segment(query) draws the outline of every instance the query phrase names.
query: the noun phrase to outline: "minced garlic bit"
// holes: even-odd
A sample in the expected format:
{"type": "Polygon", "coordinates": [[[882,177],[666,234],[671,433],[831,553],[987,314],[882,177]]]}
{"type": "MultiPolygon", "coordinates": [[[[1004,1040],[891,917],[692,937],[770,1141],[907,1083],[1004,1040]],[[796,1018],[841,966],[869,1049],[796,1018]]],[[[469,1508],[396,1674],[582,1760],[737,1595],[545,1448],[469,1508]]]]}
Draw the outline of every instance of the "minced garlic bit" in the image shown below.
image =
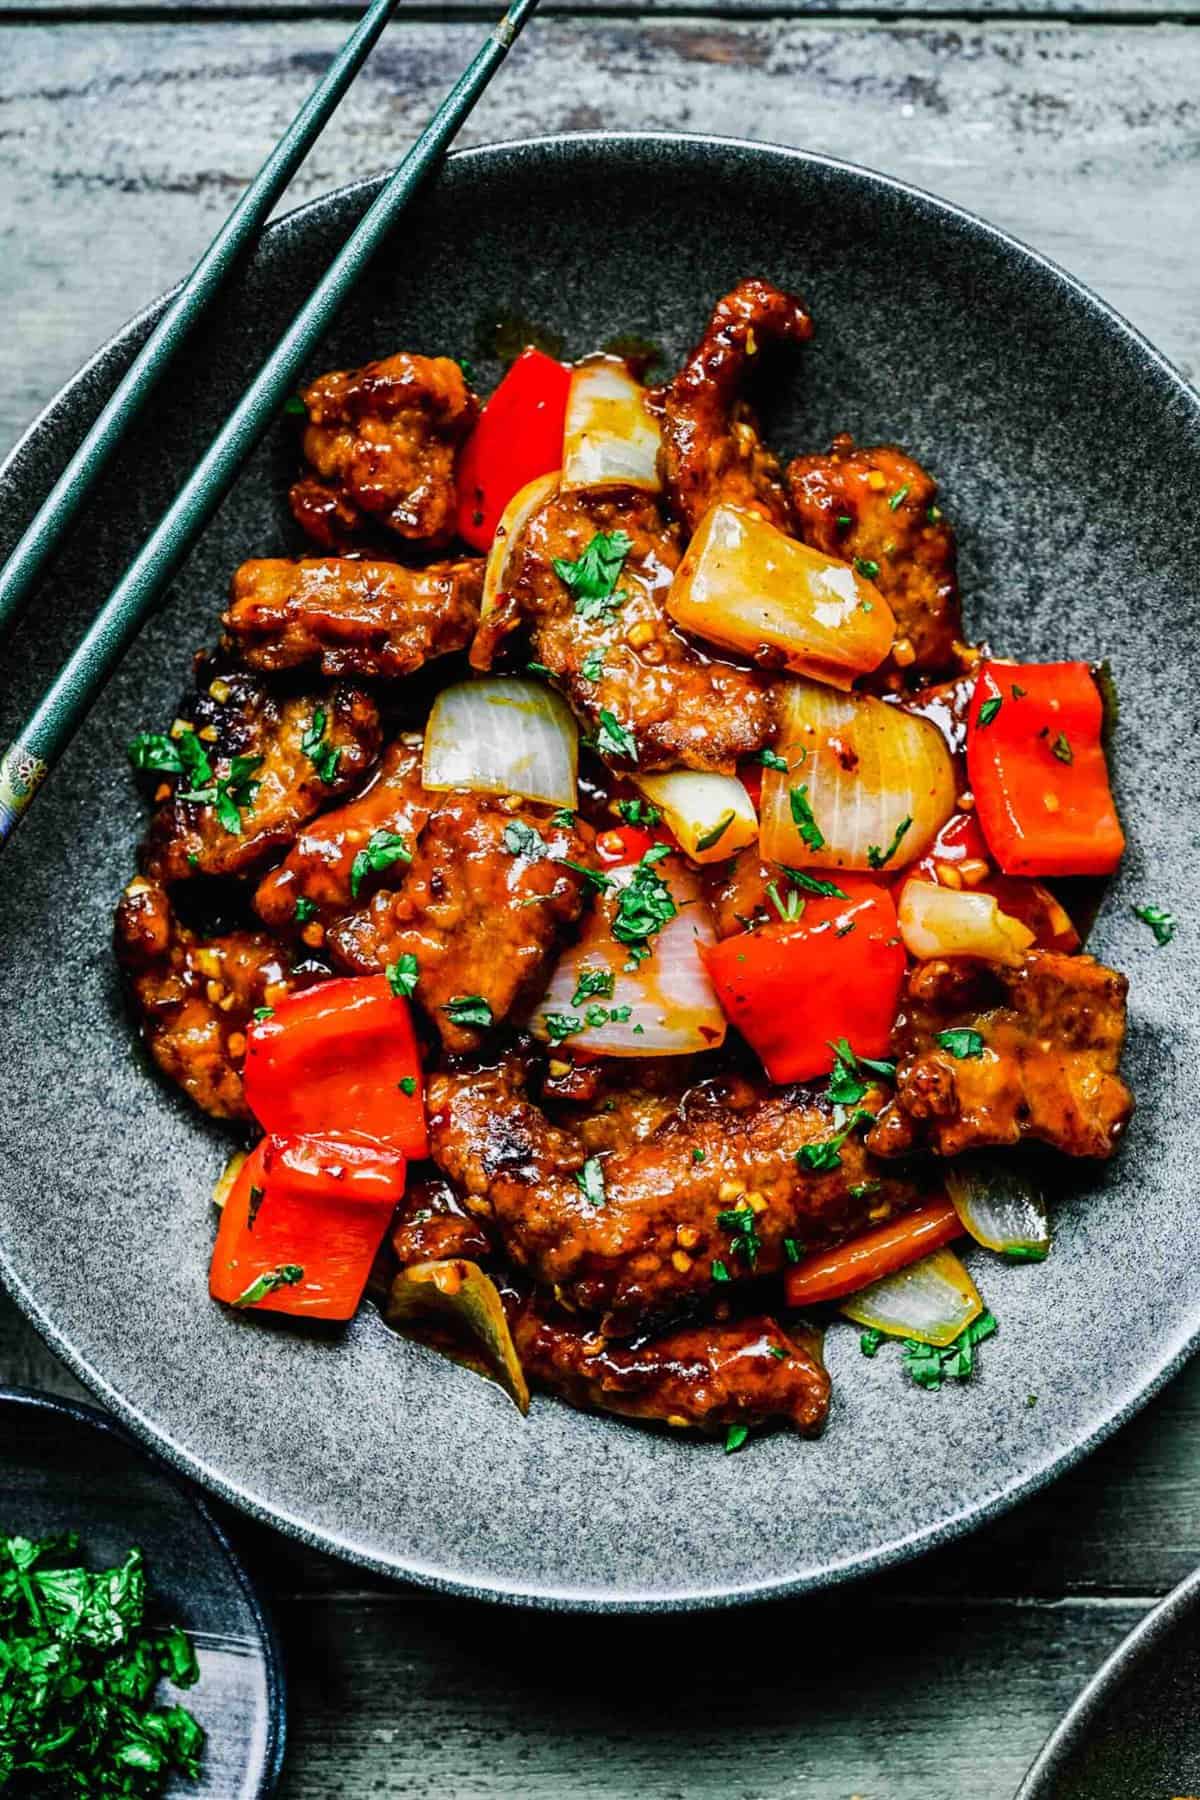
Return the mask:
{"type": "Polygon", "coordinates": [[[636,622],[625,634],[626,642],[636,649],[642,648],[649,644],[656,636],[656,628],[654,624],[647,620],[636,622]]]}
{"type": "Polygon", "coordinates": [[[682,1274],[688,1273],[692,1267],[692,1260],[682,1249],[678,1249],[672,1253],[672,1264],[677,1271],[682,1274]]]}
{"type": "Polygon", "coordinates": [[[676,1236],[678,1243],[686,1249],[693,1249],[699,1243],[700,1233],[696,1227],[681,1224],[676,1227],[676,1236]]]}
{"type": "Polygon", "coordinates": [[[759,1191],[753,1190],[744,1194],[745,1201],[756,1215],[766,1211],[767,1205],[766,1197],[759,1191]]]}
{"type": "Polygon", "coordinates": [[[967,858],[959,866],[959,872],[964,886],[971,888],[976,887],[987,878],[990,872],[990,866],[986,860],[979,858],[967,858]]]}
{"type": "Polygon", "coordinates": [[[203,740],[207,742],[215,742],[218,737],[218,732],[215,725],[209,725],[202,728],[197,735],[203,740]]]}
{"type": "Polygon", "coordinates": [[[211,697],[221,705],[230,699],[231,690],[227,682],[223,679],[218,677],[211,682],[208,690],[211,697]]]}
{"type": "Polygon", "coordinates": [[[910,639],[905,636],[896,640],[893,645],[892,654],[894,662],[900,667],[910,666],[916,659],[916,651],[910,639]]]}
{"type": "Polygon", "coordinates": [[[1048,812],[1055,813],[1060,809],[1060,803],[1057,795],[1051,791],[1046,791],[1043,796],[1043,801],[1045,808],[1048,812]]]}
{"type": "Polygon", "coordinates": [[[881,471],[875,470],[871,470],[867,476],[867,483],[868,487],[875,491],[881,491],[886,485],[886,477],[881,471]]]}
{"type": "Polygon", "coordinates": [[[733,1180],[725,1180],[720,1185],[718,1192],[718,1198],[722,1205],[726,1205],[735,1200],[740,1199],[744,1191],[742,1184],[733,1180]]]}
{"type": "Polygon", "coordinates": [[[957,890],[962,889],[963,881],[959,868],[947,862],[938,861],[935,866],[938,881],[940,885],[957,890]]]}
{"type": "Polygon", "coordinates": [[[244,1054],[246,1049],[246,1037],[243,1031],[232,1032],[227,1041],[227,1050],[230,1056],[235,1059],[241,1058],[244,1054]]]}
{"type": "Polygon", "coordinates": [[[219,977],[222,971],[222,961],[220,952],[210,946],[197,949],[194,953],[194,965],[201,974],[211,977],[219,977]]]}
{"type": "Polygon", "coordinates": [[[562,1079],[571,1073],[572,1066],[569,1062],[558,1059],[551,1059],[548,1064],[548,1073],[554,1079],[562,1079]]]}

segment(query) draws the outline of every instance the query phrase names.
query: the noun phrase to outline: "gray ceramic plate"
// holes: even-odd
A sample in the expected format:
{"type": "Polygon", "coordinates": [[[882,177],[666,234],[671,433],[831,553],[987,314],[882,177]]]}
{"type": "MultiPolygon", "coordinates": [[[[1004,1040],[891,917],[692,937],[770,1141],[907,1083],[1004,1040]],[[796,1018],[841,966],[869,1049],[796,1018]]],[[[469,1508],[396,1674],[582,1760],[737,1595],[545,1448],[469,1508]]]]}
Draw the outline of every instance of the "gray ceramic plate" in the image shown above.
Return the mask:
{"type": "Polygon", "coordinates": [[[1200,1575],[1198,1571],[1182,1583],[1140,1623],[1093,1677],[1045,1745],[1018,1792],[1015,1800],[1160,1800],[1200,1794],[1200,1575]]]}
{"type": "MultiPolygon", "coordinates": [[[[821,1444],[775,1435],[735,1457],[538,1400],[524,1424],[497,1389],[392,1336],[370,1310],[331,1340],[231,1316],[207,1301],[211,1182],[226,1152],[219,1132],[147,1076],[124,1014],[108,947],[110,908],[129,870],[142,819],[123,751],[133,731],[170,719],[190,650],[210,639],[231,569],[292,541],[283,498],[295,448],[283,425],[255,459],[3,861],[0,1002],[9,1075],[0,1120],[0,1262],[16,1298],[68,1362],[134,1428],[215,1491],[330,1551],[434,1585],[557,1606],[674,1608],[817,1586],[915,1554],[1005,1507],[1084,1454],[1175,1369],[1200,1331],[1200,1265],[1193,1254],[1198,1012],[1196,856],[1200,402],[1156,354],[1102,304],[1033,253],[955,209],[868,172],[782,149],[693,139],[573,137],[457,155],[347,309],[320,360],[336,366],[399,346],[471,354],[485,386],[498,374],[478,340],[499,313],[523,312],[580,353],[623,331],[656,339],[674,360],[698,331],[713,298],[747,272],[799,287],[814,307],[818,336],[777,385],[773,438],[783,450],[823,445],[836,429],[904,443],[938,472],[961,535],[969,622],[1005,653],[1112,658],[1124,700],[1115,778],[1132,848],[1099,918],[1094,947],[1133,979],[1128,1071],[1141,1108],[1121,1157],[1061,1197],[1056,1253],[1041,1270],[985,1264],[980,1277],[1002,1327],[972,1385],[930,1396],[903,1379],[892,1354],[865,1361],[849,1328],[830,1334],[836,1405],[821,1444]],[[1176,943],[1160,951],[1129,907],[1149,898],[1180,917],[1176,943]]],[[[16,642],[4,706],[9,721],[26,706],[373,190],[368,184],[327,197],[274,226],[243,282],[143,430],[16,642]]],[[[42,417],[0,476],[0,550],[43,491],[145,329],[144,317],[97,356],[42,417]]]]}
{"type": "Polygon", "coordinates": [[[180,1699],[206,1729],[207,1741],[199,1783],[172,1781],[169,1800],[264,1800],[275,1791],[285,1746],[284,1685],[272,1629],[245,1571],[204,1503],[97,1411],[16,1388],[0,1391],[0,1529],[35,1537],[75,1529],[88,1567],[112,1566],[136,1543],[146,1554],[152,1622],[180,1624],[193,1639],[201,1678],[186,1692],[162,1687],[163,1703],[180,1699]]]}

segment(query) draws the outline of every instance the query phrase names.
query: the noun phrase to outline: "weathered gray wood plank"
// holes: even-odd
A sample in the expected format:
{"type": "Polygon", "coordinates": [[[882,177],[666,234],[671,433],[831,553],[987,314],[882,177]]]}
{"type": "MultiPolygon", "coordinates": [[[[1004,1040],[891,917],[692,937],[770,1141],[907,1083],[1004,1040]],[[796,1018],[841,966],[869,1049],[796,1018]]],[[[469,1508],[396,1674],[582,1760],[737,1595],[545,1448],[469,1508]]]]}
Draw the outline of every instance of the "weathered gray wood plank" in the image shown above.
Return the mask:
{"type": "Polygon", "coordinates": [[[586,1800],[969,1800],[1009,1800],[1028,1763],[1083,1681],[1143,1613],[1139,1603],[1025,1609],[881,1602],[866,1590],[840,1600],[686,1619],[608,1620],[536,1618],[431,1599],[361,1597],[285,1603],[280,1611],[291,1652],[293,1750],[282,1791],[288,1800],[324,1800],[337,1796],[405,1796],[407,1800],[586,1800]]]}
{"type": "MultiPolygon", "coordinates": [[[[803,18],[865,15],[882,20],[926,16],[976,18],[1036,17],[1149,21],[1195,19],[1200,13],[1196,0],[968,0],[957,7],[952,0],[781,0],[646,0],[642,6],[631,0],[543,0],[540,17],[599,15],[658,20],[696,14],[741,18],[803,18]]],[[[293,17],[305,13],[316,19],[353,19],[363,8],[353,0],[106,0],[101,6],[89,6],[82,0],[0,0],[0,18],[26,19],[91,20],[104,16],[122,19],[212,15],[224,18],[293,17]]],[[[401,10],[410,19],[444,22],[465,19],[490,19],[502,10],[498,0],[417,0],[401,10]]]]}
{"type": "MultiPolygon", "coordinates": [[[[1200,368],[1200,315],[1195,304],[1200,253],[1193,227],[1200,97],[1200,32],[1178,27],[896,26],[680,21],[647,23],[543,20],[527,35],[473,118],[465,141],[584,127],[658,127],[758,134],[868,161],[968,205],[1042,248],[1095,285],[1186,369],[1200,368]]],[[[5,444],[87,352],[148,297],[182,273],[284,123],[342,33],[335,24],[267,23],[0,28],[0,369],[0,444],[5,444]]],[[[477,29],[461,25],[407,25],[384,40],[293,189],[298,199],[393,161],[462,64],[477,29]]]]}

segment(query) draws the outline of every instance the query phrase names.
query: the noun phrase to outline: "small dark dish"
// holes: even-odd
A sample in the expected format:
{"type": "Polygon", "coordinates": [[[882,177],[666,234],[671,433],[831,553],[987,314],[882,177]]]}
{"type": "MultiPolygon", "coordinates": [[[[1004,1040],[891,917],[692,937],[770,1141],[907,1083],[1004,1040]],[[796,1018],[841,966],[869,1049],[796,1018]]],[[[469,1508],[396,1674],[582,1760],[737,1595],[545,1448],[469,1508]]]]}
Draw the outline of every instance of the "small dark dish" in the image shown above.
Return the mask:
{"type": "MultiPolygon", "coordinates": [[[[1200,787],[1194,734],[1194,543],[1200,520],[1200,402],[1116,315],[1059,271],[977,220],[876,175],[791,151],[709,140],[579,137],[455,156],[322,349],[323,368],[396,347],[469,354],[493,385],[496,316],[519,313],[579,352],[632,329],[660,344],[671,367],[695,333],[697,303],[751,271],[805,293],[818,330],[769,424],[781,450],[825,445],[834,430],[902,443],[934,468],[960,520],[964,591],[974,622],[1000,653],[1111,658],[1123,702],[1113,770],[1131,849],[1104,902],[1090,948],[1131,975],[1131,1031],[1124,1069],[1140,1111],[1119,1159],[1055,1198],[1056,1254],[1042,1269],[986,1267],[986,1297],[1002,1324],[974,1383],[934,1396],[902,1384],[892,1358],[863,1361],[851,1329],[830,1333],[835,1413],[821,1446],[771,1437],[735,1459],[542,1404],[525,1426],[498,1391],[390,1334],[371,1311],[331,1339],[219,1315],[204,1299],[211,1183],[225,1155],[220,1135],[137,1067],[106,942],[109,901],[124,879],[140,808],[122,761],[128,738],[174,705],[180,632],[199,647],[231,566],[295,541],[282,510],[293,450],[284,429],[265,444],[178,582],[169,617],[150,626],[7,859],[0,953],[12,1083],[0,1138],[0,1265],[17,1298],[73,1367],[182,1467],[257,1514],[363,1564],[441,1586],[562,1606],[673,1608],[816,1586],[914,1554],[1007,1506],[1093,1447],[1176,1369],[1200,1333],[1200,1270],[1178,1250],[1191,1229],[1196,913],[1189,799],[1200,787]],[[1176,914],[1177,940],[1161,951],[1130,909],[1151,900],[1176,914]]],[[[367,184],[332,196],[280,222],[160,413],[149,418],[15,647],[6,716],[17,719],[374,188],[367,184]]],[[[136,323],[80,374],[21,444],[0,480],[2,531],[16,532],[144,328],[136,323]]]]}
{"type": "Polygon", "coordinates": [[[283,1678],[273,1631],[243,1566],[204,1503],[134,1445],[96,1410],[25,1389],[0,1389],[0,1522],[5,1530],[36,1538],[70,1530],[77,1533],[86,1566],[99,1569],[120,1561],[134,1544],[146,1554],[152,1623],[179,1624],[192,1639],[200,1665],[200,1681],[181,1694],[162,1688],[169,1701],[180,1698],[203,1726],[207,1738],[198,1785],[175,1780],[167,1791],[173,1797],[209,1795],[224,1800],[264,1800],[275,1791],[284,1753],[286,1717],[283,1678]]]}
{"type": "Polygon", "coordinates": [[[1192,1574],[1143,1619],[1088,1683],[1047,1742],[1019,1789],[1016,1800],[1159,1800],[1200,1791],[1200,1731],[1195,1700],[1200,1679],[1200,1572],[1192,1574]]]}

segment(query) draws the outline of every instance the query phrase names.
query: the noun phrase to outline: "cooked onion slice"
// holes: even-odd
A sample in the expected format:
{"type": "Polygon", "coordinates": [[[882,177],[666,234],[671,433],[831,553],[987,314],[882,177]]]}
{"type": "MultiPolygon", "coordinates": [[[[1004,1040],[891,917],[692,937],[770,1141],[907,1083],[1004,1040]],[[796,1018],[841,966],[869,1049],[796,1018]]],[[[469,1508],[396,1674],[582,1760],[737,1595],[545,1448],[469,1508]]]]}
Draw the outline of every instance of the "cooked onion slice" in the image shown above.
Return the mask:
{"type": "Polygon", "coordinates": [[[742,782],[735,777],[690,770],[680,770],[662,774],[633,777],[636,786],[662,811],[667,825],[687,855],[699,864],[727,859],[758,837],[758,821],[752,801],[742,782]]]}
{"type": "Polygon", "coordinates": [[[486,562],[480,614],[485,617],[494,609],[500,595],[505,589],[509,555],[518,536],[531,516],[557,490],[561,477],[558,471],[536,478],[518,491],[509,502],[501,515],[486,562]]]}
{"type": "Polygon", "coordinates": [[[715,942],[715,931],[697,879],[677,857],[656,865],[676,904],[677,912],[649,941],[652,953],[629,970],[630,947],[613,939],[611,928],[621,890],[635,876],[636,864],[611,870],[612,888],[598,899],[576,944],[561,958],[547,991],[530,1020],[530,1028],[540,1039],[611,1056],[677,1055],[712,1049],[725,1039],[726,1023],[697,949],[715,942]]]}
{"type": "Polygon", "coordinates": [[[1042,1261],[1048,1253],[1052,1237],[1043,1192],[1024,1167],[1005,1157],[980,1155],[954,1159],[945,1165],[946,1190],[966,1230],[979,1244],[1018,1260],[1042,1261]]]}
{"type": "Polygon", "coordinates": [[[799,677],[783,685],[780,696],[781,728],[776,750],[788,763],[787,771],[769,769],[764,776],[760,806],[760,839],[765,859],[794,866],[892,871],[924,854],[956,803],[954,768],[940,732],[926,720],[870,696],[838,693],[825,686],[799,677]]]}
{"type": "Polygon", "coordinates": [[[950,1344],[983,1310],[983,1302],[966,1268],[953,1251],[945,1248],[857,1292],[842,1304],[840,1311],[855,1322],[893,1336],[909,1338],[938,1347],[950,1344]]]}
{"type": "Polygon", "coordinates": [[[212,1201],[219,1208],[223,1208],[230,1195],[249,1153],[244,1150],[238,1150],[231,1154],[213,1188],[212,1201]]]}
{"type": "Polygon", "coordinates": [[[495,1377],[524,1415],[529,1409],[529,1391],[498,1290],[489,1276],[475,1263],[462,1259],[444,1259],[410,1265],[395,1276],[384,1314],[390,1325],[422,1336],[426,1328],[448,1328],[460,1341],[438,1342],[438,1347],[454,1358],[495,1377]]]}
{"type": "Polygon", "coordinates": [[[493,677],[451,685],[439,694],[430,713],[424,741],[423,786],[434,791],[457,789],[516,795],[548,804],[575,807],[578,752],[578,728],[566,703],[550,688],[532,680],[493,677]]]}
{"type": "Polygon", "coordinates": [[[589,359],[573,369],[565,414],[562,483],[564,490],[612,486],[631,487],[656,492],[662,487],[658,471],[660,430],[645,406],[645,392],[620,358],[603,356],[589,359]]]}
{"type": "Polygon", "coordinates": [[[888,656],[896,622],[882,594],[849,564],[804,545],[756,515],[719,502],[703,518],[675,575],[667,603],[669,613],[686,630],[730,649],[752,655],[765,645],[782,654],[786,668],[847,689],[857,675],[873,670],[888,656]]]}
{"type": "Polygon", "coordinates": [[[900,932],[908,953],[919,961],[942,956],[969,955],[1007,964],[1019,963],[1025,950],[1035,941],[1035,933],[1018,920],[1002,912],[995,897],[986,893],[951,889],[912,878],[904,884],[897,911],[900,932]]]}

